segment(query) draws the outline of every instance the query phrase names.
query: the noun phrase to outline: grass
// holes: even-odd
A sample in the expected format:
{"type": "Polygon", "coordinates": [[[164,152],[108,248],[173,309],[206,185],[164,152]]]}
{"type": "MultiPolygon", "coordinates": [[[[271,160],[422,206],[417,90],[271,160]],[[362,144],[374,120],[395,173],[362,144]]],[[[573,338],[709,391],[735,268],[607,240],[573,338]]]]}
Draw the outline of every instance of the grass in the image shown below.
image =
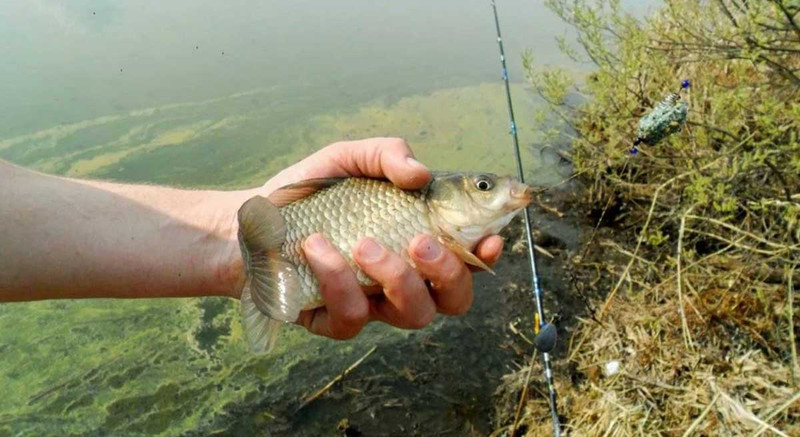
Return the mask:
{"type": "MultiPolygon", "coordinates": [[[[548,4],[578,31],[584,50],[598,69],[576,88],[589,99],[582,105],[570,106],[560,99],[569,83],[560,73],[538,71],[528,62],[531,83],[580,134],[572,143],[574,160],[583,188],[575,205],[590,218],[583,249],[564,262],[575,278],[575,293],[592,296],[582,318],[576,321],[566,356],[557,361],[557,380],[565,429],[575,435],[800,435],[800,387],[797,380],[797,268],[800,264],[800,159],[800,98],[800,81],[793,75],[800,67],[800,30],[783,9],[787,2],[767,2],[667,0],[661,11],[643,22],[629,17],[615,1],[574,2],[550,0],[548,4]],[[683,78],[691,78],[693,87],[685,97],[690,109],[687,127],[656,146],[645,146],[636,157],[629,155],[637,120],[683,78]],[[752,43],[756,41],[781,41],[766,54],[752,43]],[[619,364],[618,373],[606,370],[619,364]],[[725,40],[724,48],[713,42],[725,40]]],[[[548,404],[538,397],[524,400],[523,421],[526,436],[549,433],[548,404]]],[[[524,369],[508,376],[509,385],[515,388],[525,377],[524,369]]]]}

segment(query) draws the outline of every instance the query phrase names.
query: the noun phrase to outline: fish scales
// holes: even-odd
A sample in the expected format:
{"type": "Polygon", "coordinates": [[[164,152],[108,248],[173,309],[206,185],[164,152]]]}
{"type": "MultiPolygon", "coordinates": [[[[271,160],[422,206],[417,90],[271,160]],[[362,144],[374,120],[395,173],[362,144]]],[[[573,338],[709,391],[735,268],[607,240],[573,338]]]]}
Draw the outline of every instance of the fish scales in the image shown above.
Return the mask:
{"type": "Polygon", "coordinates": [[[310,308],[322,302],[318,281],[305,259],[302,244],[307,237],[315,233],[321,233],[336,247],[354,270],[361,285],[376,285],[358,266],[352,258],[352,251],[358,241],[365,237],[373,238],[408,262],[413,264],[407,250],[410,242],[417,234],[433,234],[424,192],[417,191],[404,191],[385,181],[368,179],[350,178],[284,207],[280,211],[286,223],[287,237],[282,249],[295,265],[302,281],[303,293],[307,296],[310,308]]]}
{"type": "Polygon", "coordinates": [[[274,346],[281,324],[298,320],[302,310],[315,308],[325,304],[319,291],[319,282],[307,263],[302,245],[311,234],[320,233],[334,246],[356,273],[359,283],[366,286],[376,285],[359,267],[352,258],[353,249],[363,237],[372,237],[414,267],[407,249],[412,239],[419,234],[430,234],[465,263],[489,271],[489,267],[472,252],[481,239],[497,233],[511,221],[512,217],[531,202],[531,188],[512,178],[483,173],[437,173],[423,189],[412,191],[401,190],[388,181],[360,178],[312,179],[285,186],[271,193],[268,198],[256,196],[244,203],[238,212],[240,245],[245,266],[246,278],[241,297],[241,311],[247,340],[253,351],[268,351],[274,346]]]}

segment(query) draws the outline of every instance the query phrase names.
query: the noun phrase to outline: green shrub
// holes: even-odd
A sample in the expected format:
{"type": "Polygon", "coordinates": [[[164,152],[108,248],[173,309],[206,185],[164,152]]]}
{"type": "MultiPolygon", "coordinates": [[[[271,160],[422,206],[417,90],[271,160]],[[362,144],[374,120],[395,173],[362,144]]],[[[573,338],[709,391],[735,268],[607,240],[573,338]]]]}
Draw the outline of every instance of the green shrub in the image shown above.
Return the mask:
{"type": "MultiPolygon", "coordinates": [[[[562,71],[538,68],[531,53],[523,58],[531,86],[550,104],[554,114],[576,130],[572,154],[576,172],[584,184],[584,203],[600,229],[582,258],[575,258],[575,267],[600,276],[596,291],[604,300],[590,320],[581,321],[571,341],[569,363],[561,363],[561,369],[576,369],[572,380],[558,376],[567,428],[579,435],[736,435],[760,432],[773,426],[791,435],[800,434],[800,386],[797,350],[798,319],[794,310],[800,267],[800,3],[792,0],[666,0],[660,9],[643,21],[626,14],[618,0],[545,0],[548,6],[575,29],[577,48],[559,41],[570,57],[594,64],[594,71],[583,80],[573,81],[562,71]],[[655,146],[641,146],[639,155],[630,154],[639,118],[669,93],[677,91],[683,78],[692,81],[691,90],[683,95],[690,108],[685,129],[655,146]],[[608,360],[621,360],[623,372],[611,378],[599,370],[608,360]],[[613,265],[606,247],[617,247],[622,265],[613,265]],[[583,103],[570,105],[570,94],[584,96],[583,103]],[[614,240],[601,248],[598,238],[614,240]]],[[[540,429],[546,406],[529,408],[529,430],[540,429]]]]}

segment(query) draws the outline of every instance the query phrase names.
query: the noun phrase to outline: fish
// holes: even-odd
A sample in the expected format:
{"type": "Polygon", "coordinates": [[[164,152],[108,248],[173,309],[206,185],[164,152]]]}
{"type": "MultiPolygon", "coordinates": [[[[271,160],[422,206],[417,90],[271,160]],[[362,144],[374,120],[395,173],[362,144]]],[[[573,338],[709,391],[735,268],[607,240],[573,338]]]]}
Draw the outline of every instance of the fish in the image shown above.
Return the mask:
{"type": "Polygon", "coordinates": [[[498,232],[510,223],[514,216],[531,202],[532,188],[513,177],[488,173],[434,172],[430,182],[420,190],[403,190],[387,180],[357,177],[310,179],[279,188],[266,197],[255,196],[244,203],[238,211],[238,237],[245,267],[245,282],[241,297],[241,313],[246,339],[253,353],[268,352],[274,347],[281,325],[296,322],[301,311],[324,306],[318,280],[305,259],[302,247],[303,241],[312,234],[321,233],[342,255],[352,268],[362,286],[369,287],[377,284],[353,261],[352,249],[363,237],[370,237],[414,266],[407,249],[412,239],[418,234],[426,234],[436,238],[466,263],[493,273],[473,252],[480,239],[498,232]]]}

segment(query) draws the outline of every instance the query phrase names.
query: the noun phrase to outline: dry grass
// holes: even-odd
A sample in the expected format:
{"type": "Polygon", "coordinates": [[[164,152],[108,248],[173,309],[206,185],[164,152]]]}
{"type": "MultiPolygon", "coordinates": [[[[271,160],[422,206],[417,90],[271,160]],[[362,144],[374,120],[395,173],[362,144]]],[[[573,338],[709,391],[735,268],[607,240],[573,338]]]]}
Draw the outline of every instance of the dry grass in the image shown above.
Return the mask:
{"type": "MultiPolygon", "coordinates": [[[[569,362],[556,372],[561,414],[566,417],[565,432],[575,436],[684,435],[754,435],[765,431],[777,435],[800,435],[800,387],[793,382],[791,361],[779,358],[787,354],[776,347],[790,348],[788,344],[779,345],[766,342],[765,332],[785,330],[787,306],[785,291],[776,285],[755,298],[746,290],[723,288],[707,289],[702,297],[691,293],[685,300],[686,327],[693,341],[688,343],[680,310],[681,301],[674,296],[667,298],[656,293],[646,293],[613,299],[601,323],[582,319],[570,350],[569,362]],[[612,375],[607,369],[613,361],[619,363],[619,370],[612,375]]],[[[534,392],[524,404],[523,421],[528,436],[551,435],[551,426],[547,402],[543,394],[534,392]]],[[[527,376],[528,367],[505,377],[517,385],[527,376]]],[[[539,373],[538,363],[533,372],[539,373]]]]}
{"type": "MultiPolygon", "coordinates": [[[[582,91],[593,99],[572,112],[579,137],[573,143],[576,168],[585,187],[581,205],[598,226],[568,266],[580,279],[577,292],[597,296],[593,306],[572,332],[567,356],[556,356],[556,380],[566,435],[585,436],[744,436],[765,435],[800,436],[800,370],[796,348],[800,322],[796,309],[800,270],[800,79],[794,73],[800,70],[800,26],[786,20],[786,2],[703,1],[667,0],[669,7],[643,25],[624,19],[604,19],[600,8],[589,14],[583,2],[550,0],[578,30],[598,69],[582,91]],[[645,147],[636,158],[626,154],[637,118],[679,78],[691,78],[694,84],[687,100],[690,110],[687,128],[656,147],[645,147]],[[744,53],[758,39],[781,42],[768,53],[744,59],[733,53],[744,53]],[[605,50],[598,35],[610,35],[619,51],[605,50]]],[[[521,435],[538,436],[552,433],[546,396],[536,389],[523,399],[521,435]]],[[[504,398],[517,401],[528,367],[507,376],[504,398]]],[[[510,423],[502,408],[498,416],[499,430],[510,423]]],[[[532,81],[546,97],[548,81],[532,81]]]]}
{"type": "MultiPolygon", "coordinates": [[[[598,290],[608,290],[607,296],[597,302],[598,310],[579,321],[566,358],[559,361],[556,376],[566,434],[579,436],[688,435],[800,435],[800,383],[795,332],[799,325],[795,312],[800,246],[793,241],[791,226],[779,232],[765,212],[737,221],[695,214],[696,204],[674,208],[675,187],[685,174],[677,175],[655,187],[649,203],[642,203],[639,214],[631,213],[628,219],[642,223],[635,238],[607,229],[593,235],[592,247],[573,259],[573,268],[598,290]],[[647,244],[646,236],[651,226],[665,229],[674,222],[674,244],[647,244]],[[617,362],[619,371],[607,370],[617,362]]],[[[545,394],[533,389],[522,401],[522,431],[529,436],[552,434],[545,394]]],[[[506,388],[517,396],[529,372],[527,367],[506,377],[506,388]]],[[[535,362],[534,375],[542,372],[535,362]]],[[[709,167],[699,166],[698,173],[709,167]]]]}

